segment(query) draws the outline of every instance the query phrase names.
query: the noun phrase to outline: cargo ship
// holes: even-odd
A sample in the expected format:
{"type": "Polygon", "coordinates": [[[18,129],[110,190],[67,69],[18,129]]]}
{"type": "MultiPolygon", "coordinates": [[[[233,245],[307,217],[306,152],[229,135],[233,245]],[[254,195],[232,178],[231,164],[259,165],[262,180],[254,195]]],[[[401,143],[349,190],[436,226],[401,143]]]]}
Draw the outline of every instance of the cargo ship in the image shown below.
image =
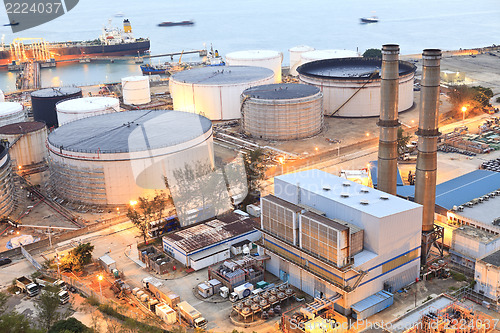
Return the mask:
{"type": "Polygon", "coordinates": [[[15,39],[12,44],[0,47],[0,66],[6,66],[13,63],[20,63],[31,60],[37,61],[51,59],[55,59],[55,61],[78,61],[84,58],[95,56],[108,56],[141,55],[147,52],[150,48],[150,40],[146,38],[134,38],[132,34],[132,29],[129,20],[125,19],[123,22],[123,30],[109,25],[103,28],[103,33],[99,38],[91,41],[59,42],[54,43],[46,42],[39,38],[33,38],[34,42],[25,44],[27,38],[19,39],[15,39]]]}
{"type": "Polygon", "coordinates": [[[194,25],[194,21],[189,20],[189,21],[171,22],[170,21],[164,22],[159,23],[158,26],[163,27],[177,26],[190,25],[194,25]]]}

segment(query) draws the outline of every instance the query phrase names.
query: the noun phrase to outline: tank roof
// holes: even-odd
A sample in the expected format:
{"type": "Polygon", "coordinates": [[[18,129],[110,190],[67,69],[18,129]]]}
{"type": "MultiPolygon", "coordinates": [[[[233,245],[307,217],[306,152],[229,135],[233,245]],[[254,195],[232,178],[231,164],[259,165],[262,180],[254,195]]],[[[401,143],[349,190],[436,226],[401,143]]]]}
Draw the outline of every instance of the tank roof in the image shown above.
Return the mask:
{"type": "Polygon", "coordinates": [[[186,112],[161,110],[137,110],[105,114],[73,121],[58,128],[49,135],[48,142],[53,146],[68,151],[94,153],[123,153],[161,148],[176,145],[196,138],[210,130],[212,125],[210,120],[200,115],[186,112]]]}
{"type": "Polygon", "coordinates": [[[313,50],[302,53],[301,56],[302,58],[311,59],[318,59],[316,60],[323,59],[338,58],[357,57],[359,56],[357,52],[356,51],[348,50],[338,50],[331,49],[327,50],[313,50]]]}
{"type": "MultiPolygon", "coordinates": [[[[368,78],[376,71],[378,72],[372,76],[372,79],[379,79],[382,63],[381,59],[365,58],[336,58],[334,59],[329,59],[313,61],[302,65],[297,68],[297,72],[301,75],[325,79],[330,79],[347,80],[368,78]]],[[[409,74],[416,71],[415,65],[405,61],[399,60],[399,75],[402,76],[409,74]]]]}
{"type": "Polygon", "coordinates": [[[280,56],[281,54],[280,52],[271,50],[243,50],[245,51],[240,51],[232,52],[226,55],[226,59],[229,58],[240,60],[267,59],[274,58],[280,56]]]}
{"type": "Polygon", "coordinates": [[[179,72],[171,76],[171,80],[179,82],[190,83],[204,85],[237,84],[251,82],[268,78],[274,75],[274,72],[270,69],[261,67],[247,66],[233,66],[213,67],[209,67],[197,68],[179,72]]]}
{"type": "Polygon", "coordinates": [[[302,52],[313,51],[314,49],[313,47],[305,45],[298,45],[300,46],[296,46],[289,49],[290,52],[302,52]]]}
{"type": "Polygon", "coordinates": [[[32,92],[31,95],[32,97],[41,98],[51,98],[55,97],[66,96],[81,93],[81,89],[76,87],[54,87],[52,88],[43,89],[36,91],[32,92]]]}
{"type": "Polygon", "coordinates": [[[287,99],[301,98],[314,95],[320,92],[319,88],[315,86],[303,84],[287,83],[280,83],[276,84],[270,84],[253,87],[246,89],[242,94],[248,96],[255,98],[262,99],[278,99],[276,100],[287,99]]]}
{"type": "Polygon", "coordinates": [[[89,112],[101,110],[107,108],[111,106],[119,106],[119,101],[117,98],[109,97],[84,97],[82,98],[78,98],[66,100],[61,101],[57,103],[57,107],[58,111],[79,113],[82,112],[89,112]]]}
{"type": "Polygon", "coordinates": [[[45,123],[41,122],[34,121],[30,122],[22,122],[18,123],[10,124],[0,127],[0,134],[12,135],[13,134],[23,134],[32,132],[37,131],[45,127],[45,123]]]}
{"type": "Polygon", "coordinates": [[[130,76],[122,78],[122,81],[142,81],[149,80],[149,78],[145,76],[130,76]]]}
{"type": "Polygon", "coordinates": [[[7,116],[13,114],[14,114],[23,110],[23,108],[22,104],[15,102],[1,102],[0,105],[0,117],[7,116]]]}

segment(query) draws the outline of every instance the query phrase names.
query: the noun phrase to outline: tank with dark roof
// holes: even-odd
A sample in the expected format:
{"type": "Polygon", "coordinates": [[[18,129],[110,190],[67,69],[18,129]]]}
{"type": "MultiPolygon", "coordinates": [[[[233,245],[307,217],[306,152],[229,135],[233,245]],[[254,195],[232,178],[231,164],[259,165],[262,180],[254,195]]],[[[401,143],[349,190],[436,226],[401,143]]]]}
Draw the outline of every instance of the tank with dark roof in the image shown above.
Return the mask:
{"type": "Polygon", "coordinates": [[[49,88],[36,91],[31,93],[32,108],[35,121],[44,121],[48,127],[58,127],[58,122],[56,108],[57,103],[63,100],[82,97],[82,91],[80,88],[72,87],[61,87],[57,88],[49,88]]]}

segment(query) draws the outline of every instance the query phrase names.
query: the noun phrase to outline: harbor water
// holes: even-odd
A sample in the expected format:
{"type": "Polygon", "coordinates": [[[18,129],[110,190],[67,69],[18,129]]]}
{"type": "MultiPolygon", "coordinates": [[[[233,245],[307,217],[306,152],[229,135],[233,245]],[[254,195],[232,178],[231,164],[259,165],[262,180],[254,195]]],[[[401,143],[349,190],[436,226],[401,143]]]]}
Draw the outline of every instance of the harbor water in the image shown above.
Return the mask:
{"type": "MultiPolygon", "coordinates": [[[[215,2],[199,0],[176,1],[172,0],[124,1],[112,0],[108,1],[87,0],[79,2],[74,9],[53,21],[32,29],[13,34],[9,27],[0,26],[3,42],[7,44],[17,37],[41,37],[48,41],[95,40],[101,33],[102,26],[112,19],[113,26],[121,26],[124,18],[130,19],[135,37],[149,37],[151,41],[151,54],[158,54],[200,49],[211,44],[223,55],[234,51],[254,49],[270,49],[283,52],[285,66],[289,62],[288,49],[297,45],[309,45],[318,49],[343,49],[364,51],[369,48],[379,48],[386,43],[396,43],[400,45],[402,54],[421,53],[424,48],[439,48],[445,50],[481,47],[500,43],[498,38],[500,6],[499,0],[480,0],[476,1],[456,0],[423,0],[419,1],[401,0],[360,0],[356,1],[324,0],[301,1],[297,0],[253,0],[238,2],[223,0],[215,2]],[[191,26],[157,27],[161,21],[177,21],[192,20],[196,23],[191,26]],[[360,17],[377,15],[381,21],[371,24],[360,24],[360,17]],[[123,17],[116,17],[116,13],[123,13],[123,17]]],[[[106,82],[118,82],[121,77],[140,74],[139,65],[122,61],[113,63],[105,62],[58,64],[58,68],[42,69],[42,83],[44,87],[63,85],[82,85],[106,82]]],[[[0,74],[0,90],[9,91],[15,90],[15,74],[2,70],[0,74]]],[[[194,61],[200,59],[195,55],[184,55],[182,61],[194,61]]],[[[170,58],[156,58],[150,61],[154,64],[170,60],[170,58]]],[[[0,17],[7,24],[7,14],[2,10],[0,17]]]]}

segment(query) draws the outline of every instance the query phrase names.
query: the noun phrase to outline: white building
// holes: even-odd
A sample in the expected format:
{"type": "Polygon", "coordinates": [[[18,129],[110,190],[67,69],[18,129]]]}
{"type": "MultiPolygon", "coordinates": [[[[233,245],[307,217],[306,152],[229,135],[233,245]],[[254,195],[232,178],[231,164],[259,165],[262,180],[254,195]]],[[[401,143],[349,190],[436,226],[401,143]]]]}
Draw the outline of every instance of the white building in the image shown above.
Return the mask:
{"type": "Polygon", "coordinates": [[[274,190],[277,199],[271,205],[265,197],[261,202],[262,252],[272,257],[266,264],[266,269],[277,276],[307,293],[316,297],[331,297],[338,294],[342,296],[335,304],[336,311],[350,315],[352,305],[384,289],[394,291],[414,281],[419,276],[420,260],[422,206],[417,204],[318,170],[310,170],[301,172],[275,177],[274,190]],[[314,247],[306,247],[307,238],[317,238],[314,247]],[[356,239],[358,235],[363,235],[362,242],[356,239]],[[323,223],[311,223],[312,219],[323,223]]]}
{"type": "Polygon", "coordinates": [[[476,283],[474,287],[475,291],[495,301],[498,301],[500,296],[500,251],[496,251],[476,261],[475,270],[475,277],[476,283]]]}
{"type": "Polygon", "coordinates": [[[178,231],[163,237],[163,250],[172,257],[180,262],[187,267],[191,267],[195,270],[199,270],[224,260],[230,258],[231,254],[230,250],[232,245],[246,240],[254,242],[260,239],[261,234],[259,230],[255,229],[255,224],[251,219],[242,217],[236,214],[229,214],[213,220],[178,231]]]}

